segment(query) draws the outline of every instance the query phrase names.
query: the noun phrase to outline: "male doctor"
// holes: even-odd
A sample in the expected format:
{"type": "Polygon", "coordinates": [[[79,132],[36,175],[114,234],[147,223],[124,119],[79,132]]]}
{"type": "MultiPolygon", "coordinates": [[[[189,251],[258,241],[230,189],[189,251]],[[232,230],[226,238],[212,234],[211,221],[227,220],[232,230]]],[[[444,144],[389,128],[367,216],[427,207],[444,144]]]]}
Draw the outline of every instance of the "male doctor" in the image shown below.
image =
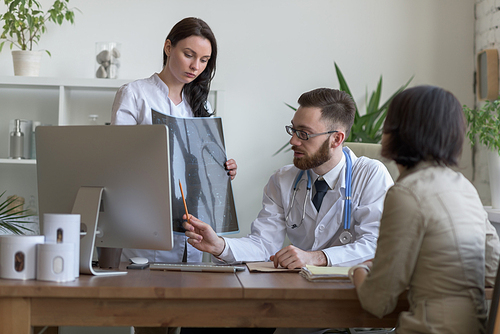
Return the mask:
{"type": "Polygon", "coordinates": [[[218,236],[209,225],[192,216],[184,225],[189,243],[199,250],[210,253],[220,259],[228,262],[243,261],[274,261],[275,267],[300,268],[307,264],[319,266],[351,266],[374,257],[385,193],[394,183],[385,166],[379,161],[363,157],[357,157],[347,148],[343,148],[343,142],[348,136],[355,117],[355,104],[347,93],[334,89],[320,88],[305,93],[298,99],[299,107],[286,131],[292,136],[290,142],[294,154],[293,165],[285,166],[272,175],[264,190],[262,209],[251,227],[251,234],[241,238],[223,238],[218,236]],[[282,248],[286,234],[292,244],[282,248]],[[345,195],[351,186],[351,197],[345,195]]]}

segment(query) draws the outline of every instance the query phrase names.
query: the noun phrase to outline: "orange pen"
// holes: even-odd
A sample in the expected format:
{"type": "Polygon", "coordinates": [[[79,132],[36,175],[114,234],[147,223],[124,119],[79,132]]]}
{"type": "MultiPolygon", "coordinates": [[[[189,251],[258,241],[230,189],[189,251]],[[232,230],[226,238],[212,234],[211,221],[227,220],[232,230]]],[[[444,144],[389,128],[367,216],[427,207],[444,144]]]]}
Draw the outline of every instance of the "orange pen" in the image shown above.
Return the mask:
{"type": "Polygon", "coordinates": [[[183,202],[186,214],[187,220],[188,224],[189,222],[189,216],[187,206],[185,199],[185,197],[183,191],[182,185],[180,180],[179,179],[179,184],[181,192],[183,202]]]}

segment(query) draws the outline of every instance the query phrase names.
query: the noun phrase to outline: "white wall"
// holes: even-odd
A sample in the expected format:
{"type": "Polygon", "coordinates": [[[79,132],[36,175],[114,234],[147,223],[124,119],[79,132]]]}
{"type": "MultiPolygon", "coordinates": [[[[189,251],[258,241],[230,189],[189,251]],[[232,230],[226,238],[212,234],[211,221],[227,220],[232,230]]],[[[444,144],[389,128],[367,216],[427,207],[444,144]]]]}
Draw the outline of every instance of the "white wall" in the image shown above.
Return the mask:
{"type": "MultiPolygon", "coordinates": [[[[219,115],[223,117],[228,156],[236,159],[239,165],[237,178],[233,183],[237,208],[242,234],[249,232],[249,224],[257,214],[261,205],[262,189],[273,171],[292,160],[290,153],[272,157],[273,153],[289,139],[284,129],[292,117],[292,112],[283,102],[294,104],[301,93],[321,86],[338,87],[333,65],[334,60],[340,66],[359,105],[364,101],[365,90],[373,90],[380,76],[384,79],[384,99],[414,75],[412,85],[421,84],[439,85],[453,92],[463,104],[471,105],[474,101],[473,91],[474,51],[474,0],[254,0],[250,1],[216,0],[207,1],[191,0],[72,0],[71,5],[78,7],[82,13],[77,13],[74,27],[66,23],[61,27],[50,25],[48,33],[42,37],[39,48],[51,50],[52,57],[44,57],[40,76],[94,77],[94,42],[108,40],[122,42],[122,55],[121,78],[134,79],[146,77],[161,68],[161,52],[164,40],[172,25],[186,16],[202,17],[212,28],[219,42],[218,69],[215,82],[224,87],[224,108],[219,115]]],[[[13,75],[10,55],[7,49],[0,53],[0,75],[13,75]]],[[[465,174],[470,177],[468,149],[464,159],[465,174]]],[[[43,0],[44,8],[51,0],[43,0]]]]}

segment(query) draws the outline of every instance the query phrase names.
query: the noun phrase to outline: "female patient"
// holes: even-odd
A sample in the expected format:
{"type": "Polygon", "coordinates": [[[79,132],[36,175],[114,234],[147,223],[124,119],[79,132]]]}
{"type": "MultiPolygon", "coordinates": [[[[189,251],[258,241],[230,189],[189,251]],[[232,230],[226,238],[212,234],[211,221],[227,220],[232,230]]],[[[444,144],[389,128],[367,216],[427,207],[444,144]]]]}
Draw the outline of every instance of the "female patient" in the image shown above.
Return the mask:
{"type": "Polygon", "coordinates": [[[396,333],[484,333],[487,311],[485,303],[484,286],[493,284],[498,262],[500,244],[495,230],[488,220],[475,188],[462,174],[449,168],[457,165],[464,139],[465,123],[460,103],[452,94],[438,87],[418,86],[404,91],[397,95],[390,105],[383,129],[382,155],[396,162],[401,174],[395,185],[388,191],[381,221],[377,250],[373,261],[351,268],[351,275],[363,308],[380,318],[394,309],[399,295],[408,288],[409,311],[400,314],[396,333]]]}

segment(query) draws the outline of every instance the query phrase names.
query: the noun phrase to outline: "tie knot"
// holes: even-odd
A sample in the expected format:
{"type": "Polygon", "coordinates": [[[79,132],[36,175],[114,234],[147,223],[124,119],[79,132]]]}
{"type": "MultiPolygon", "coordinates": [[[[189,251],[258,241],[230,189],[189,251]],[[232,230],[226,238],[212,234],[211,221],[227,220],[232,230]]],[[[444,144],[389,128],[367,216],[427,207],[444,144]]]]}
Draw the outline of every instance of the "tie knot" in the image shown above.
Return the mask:
{"type": "Polygon", "coordinates": [[[328,185],[324,179],[320,180],[316,180],[314,184],[315,184],[316,192],[325,192],[329,189],[328,185]]]}

